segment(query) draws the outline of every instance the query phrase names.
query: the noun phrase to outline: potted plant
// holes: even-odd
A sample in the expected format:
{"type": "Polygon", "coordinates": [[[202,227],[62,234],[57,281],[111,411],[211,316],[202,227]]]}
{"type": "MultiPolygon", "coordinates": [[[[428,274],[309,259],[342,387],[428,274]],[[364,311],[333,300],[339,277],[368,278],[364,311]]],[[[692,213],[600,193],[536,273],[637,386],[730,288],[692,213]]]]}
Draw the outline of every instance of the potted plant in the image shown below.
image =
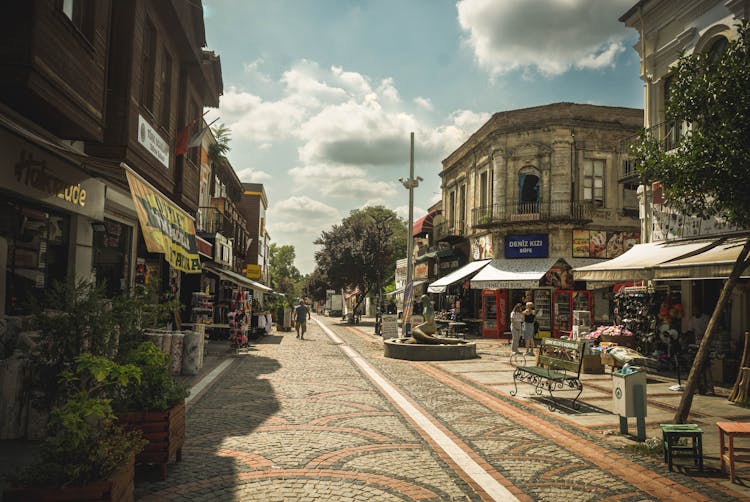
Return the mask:
{"type": "Polygon", "coordinates": [[[48,426],[48,433],[41,445],[38,461],[10,477],[11,487],[4,490],[4,501],[49,500],[105,500],[132,501],[134,494],[134,457],[146,444],[139,432],[125,431],[117,425],[108,394],[111,389],[137,379],[141,376],[137,367],[130,365],[120,365],[106,358],[85,353],[76,357],[73,369],[62,371],[59,378],[62,392],[67,398],[62,404],[51,410],[48,426]]]}
{"type": "Polygon", "coordinates": [[[159,463],[162,480],[166,478],[166,465],[174,454],[177,461],[181,461],[181,451],[185,437],[185,399],[189,392],[186,386],[176,381],[169,369],[169,357],[151,342],[147,341],[139,344],[125,355],[123,362],[139,368],[141,373],[141,379],[131,381],[126,385],[118,388],[114,399],[113,406],[121,425],[128,430],[140,430],[148,443],[144,449],[136,458],[136,463],[159,463]]]}

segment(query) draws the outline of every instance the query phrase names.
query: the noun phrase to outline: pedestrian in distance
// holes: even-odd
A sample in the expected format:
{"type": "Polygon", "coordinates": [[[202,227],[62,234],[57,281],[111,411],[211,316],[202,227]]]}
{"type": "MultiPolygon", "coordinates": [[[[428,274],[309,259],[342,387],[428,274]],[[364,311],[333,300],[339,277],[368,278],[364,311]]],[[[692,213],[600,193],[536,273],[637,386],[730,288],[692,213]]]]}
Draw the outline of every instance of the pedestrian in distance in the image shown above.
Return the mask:
{"type": "Polygon", "coordinates": [[[295,318],[296,338],[304,339],[304,335],[306,331],[307,320],[311,318],[311,314],[309,308],[305,305],[304,299],[300,299],[299,304],[295,309],[295,318]]]}
{"type": "Polygon", "coordinates": [[[522,326],[522,332],[526,349],[526,355],[533,355],[534,340],[535,332],[535,311],[533,302],[527,302],[526,307],[522,312],[523,317],[522,326]]]}
{"type": "Polygon", "coordinates": [[[519,354],[519,344],[522,331],[523,318],[522,309],[522,303],[517,303],[514,307],[510,315],[510,326],[512,339],[511,348],[512,354],[519,354]]]}

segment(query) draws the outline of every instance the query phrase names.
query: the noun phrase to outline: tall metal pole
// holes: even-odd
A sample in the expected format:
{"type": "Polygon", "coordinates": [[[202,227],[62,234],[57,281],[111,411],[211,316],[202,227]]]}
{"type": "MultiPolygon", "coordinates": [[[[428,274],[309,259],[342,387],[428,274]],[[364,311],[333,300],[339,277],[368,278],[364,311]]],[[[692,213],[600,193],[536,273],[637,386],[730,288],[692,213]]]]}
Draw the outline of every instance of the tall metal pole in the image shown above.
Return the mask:
{"type": "Polygon", "coordinates": [[[414,134],[413,131],[410,135],[411,142],[410,153],[410,161],[409,192],[409,207],[407,243],[407,276],[406,280],[407,284],[413,280],[412,265],[413,243],[413,206],[414,198],[413,194],[414,184],[414,134]]]}
{"type": "MultiPolygon", "coordinates": [[[[410,173],[408,182],[409,196],[409,213],[407,231],[407,271],[406,284],[408,288],[411,284],[412,296],[412,306],[415,302],[412,282],[413,280],[413,215],[413,193],[415,185],[414,174],[414,132],[410,132],[410,173]]],[[[413,311],[413,306],[409,313],[409,317],[404,320],[404,335],[411,335],[411,323],[410,318],[413,311]]]]}

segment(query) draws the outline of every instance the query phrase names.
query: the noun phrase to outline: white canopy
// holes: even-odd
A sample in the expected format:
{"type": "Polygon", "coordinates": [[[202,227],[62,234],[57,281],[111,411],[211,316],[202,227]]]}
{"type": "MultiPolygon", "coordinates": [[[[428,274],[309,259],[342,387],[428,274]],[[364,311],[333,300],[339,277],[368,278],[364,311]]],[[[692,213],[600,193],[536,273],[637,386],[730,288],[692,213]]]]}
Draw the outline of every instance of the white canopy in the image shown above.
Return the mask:
{"type": "MultiPolygon", "coordinates": [[[[663,280],[672,279],[694,279],[727,278],[731,272],[739,254],[746,241],[746,237],[737,237],[718,242],[716,245],[699,253],[660,264],[654,271],[654,278],[663,280]]],[[[742,277],[748,276],[748,270],[744,270],[742,277]]]]}
{"type": "Polygon", "coordinates": [[[478,273],[474,277],[471,281],[471,289],[518,289],[539,287],[540,281],[545,275],[561,258],[554,257],[552,258],[497,259],[493,260],[478,273]]]}
{"type": "Polygon", "coordinates": [[[461,280],[483,268],[492,260],[489,259],[470,262],[457,270],[431,283],[428,288],[428,292],[433,293],[441,293],[445,291],[447,287],[461,280]]]}
{"type": "Polygon", "coordinates": [[[712,247],[716,239],[702,239],[691,241],[665,241],[637,244],[618,257],[596,264],[572,269],[575,280],[606,282],[615,282],[654,279],[654,268],[664,263],[701,252],[712,247]]]}

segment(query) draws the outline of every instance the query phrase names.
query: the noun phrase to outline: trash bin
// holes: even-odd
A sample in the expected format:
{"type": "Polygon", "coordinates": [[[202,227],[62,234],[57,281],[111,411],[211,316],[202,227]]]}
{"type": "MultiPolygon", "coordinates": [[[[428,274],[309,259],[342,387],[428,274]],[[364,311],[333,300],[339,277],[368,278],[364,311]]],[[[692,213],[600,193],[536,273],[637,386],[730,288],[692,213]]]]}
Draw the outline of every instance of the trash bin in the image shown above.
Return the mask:
{"type": "Polygon", "coordinates": [[[613,413],[623,417],[646,417],[646,396],[647,374],[645,368],[627,366],[612,372],[613,384],[613,413]]]}

